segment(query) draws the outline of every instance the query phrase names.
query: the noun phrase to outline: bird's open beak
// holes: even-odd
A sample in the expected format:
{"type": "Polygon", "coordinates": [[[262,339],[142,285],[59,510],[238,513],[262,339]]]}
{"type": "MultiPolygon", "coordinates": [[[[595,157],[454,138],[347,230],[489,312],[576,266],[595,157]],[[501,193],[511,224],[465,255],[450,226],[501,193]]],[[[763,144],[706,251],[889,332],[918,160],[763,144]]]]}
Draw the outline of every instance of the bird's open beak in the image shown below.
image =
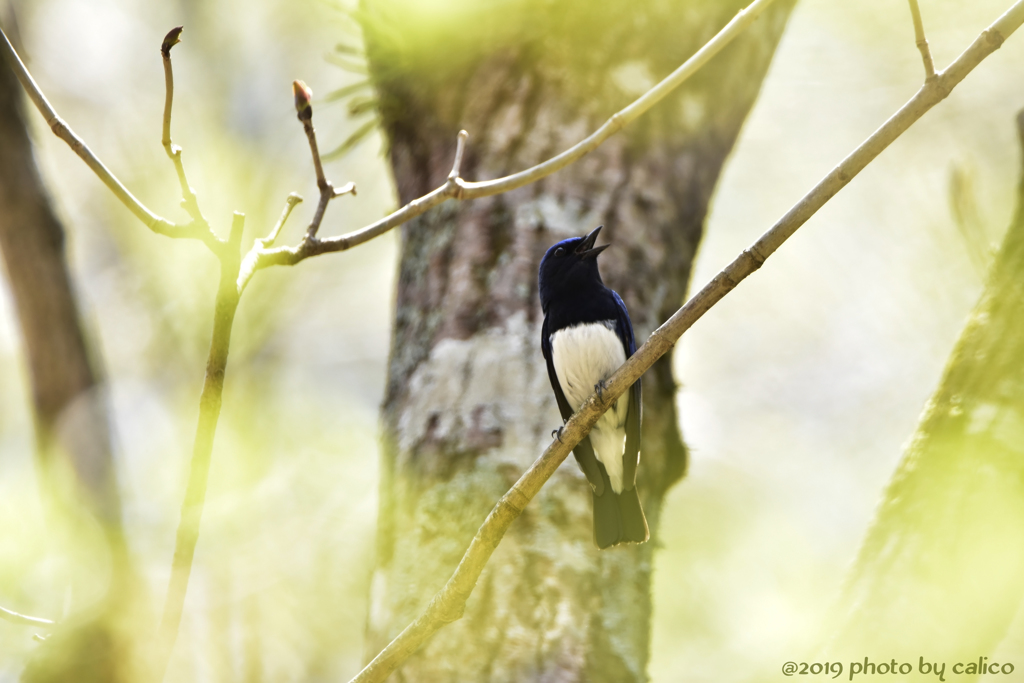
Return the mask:
{"type": "Polygon", "coordinates": [[[586,259],[596,258],[599,254],[610,246],[610,244],[603,245],[599,247],[594,247],[597,237],[603,226],[598,226],[595,230],[590,233],[577,248],[575,251],[581,258],[586,259]]]}

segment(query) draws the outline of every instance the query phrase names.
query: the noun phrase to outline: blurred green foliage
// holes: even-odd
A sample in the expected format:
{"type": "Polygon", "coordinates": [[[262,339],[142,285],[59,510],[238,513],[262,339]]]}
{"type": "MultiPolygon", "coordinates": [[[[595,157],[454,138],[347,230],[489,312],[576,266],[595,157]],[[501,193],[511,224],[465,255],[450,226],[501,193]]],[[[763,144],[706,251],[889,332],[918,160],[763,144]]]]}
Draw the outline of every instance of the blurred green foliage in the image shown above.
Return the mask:
{"type": "MultiPolygon", "coordinates": [[[[374,529],[377,444],[375,422],[387,345],[393,242],[388,236],[354,254],[260,274],[247,292],[236,322],[206,514],[182,631],[168,680],[342,676],[358,666],[374,529]]],[[[291,80],[305,77],[321,95],[354,79],[323,59],[336,41],[356,30],[343,8],[327,4],[245,3],[54,2],[23,3],[18,14],[31,70],[63,116],[142,200],[173,220],[182,220],[173,170],[159,143],[163,82],[158,46],[168,27],[184,22],[183,42],[173,52],[176,80],[173,134],[205,213],[223,237],[233,209],[247,213],[246,246],[269,231],[291,190],[306,195],[280,241],[294,244],[310,219],[317,190],[307,144],[291,104],[291,80]]],[[[151,591],[151,616],[159,614],[168,575],[208,347],[217,274],[215,261],[200,245],[155,237],[135,221],[36,119],[40,160],[68,230],[70,253],[94,340],[109,372],[127,527],[133,552],[151,591]]],[[[68,564],[73,553],[47,524],[33,470],[31,427],[14,317],[6,295],[0,299],[0,530],[0,604],[56,619],[89,603],[103,588],[102,550],[91,583],[67,596],[64,586],[84,568],[68,564]]],[[[327,171],[335,182],[358,181],[360,201],[335,201],[321,232],[338,234],[377,218],[392,202],[390,182],[373,140],[327,171]]],[[[38,649],[32,630],[0,622],[0,680],[15,680],[28,654],[38,649]]],[[[317,107],[317,127],[325,147],[345,137],[355,125],[339,105],[317,107]]]]}
{"type": "MultiPolygon", "coordinates": [[[[503,85],[486,81],[492,75],[477,68],[486,59],[506,60],[525,89],[538,82],[558,89],[561,103],[576,110],[595,127],[669,74],[697,50],[746,3],[739,0],[661,0],[645,3],[641,12],[631,0],[607,0],[597,3],[538,0],[502,0],[493,4],[465,0],[365,0],[355,16],[364,30],[367,55],[377,89],[375,106],[387,128],[401,135],[402,129],[436,123],[439,130],[457,131],[479,108],[501,100],[492,94],[503,85]],[[679,29],[688,17],[707,30],[679,29]]],[[[747,87],[747,80],[714,61],[622,133],[635,145],[652,145],[685,131],[688,120],[701,120],[704,109],[729,106],[728,91],[747,87]],[[743,82],[729,82],[729,78],[741,78],[743,82]]],[[[531,99],[544,97],[539,90],[532,89],[531,99]]]]}
{"type": "MultiPolygon", "coordinates": [[[[816,645],[817,625],[837,590],[925,400],[930,395],[981,284],[947,204],[950,167],[970,168],[983,233],[996,238],[1007,224],[1018,165],[1011,115],[1024,104],[1019,89],[1024,38],[1018,35],[842,193],[762,270],[687,335],[677,356],[684,432],[693,450],[692,470],[667,503],[656,569],[653,680],[736,681],[768,678],[816,645]]],[[[358,249],[260,273],[245,295],[236,323],[207,507],[181,636],[168,680],[331,680],[354,674],[360,662],[376,508],[376,424],[388,344],[396,242],[390,235],[358,249]]],[[[323,2],[216,0],[35,0],[19,5],[19,18],[31,69],[60,113],[144,202],[173,219],[182,219],[173,172],[158,143],[163,90],[158,44],[170,26],[185,23],[183,42],[174,52],[177,93],[173,133],[205,212],[223,236],[233,209],[247,213],[246,245],[270,229],[290,191],[316,196],[308,149],[291,105],[290,80],[300,77],[312,86],[321,147],[330,150],[364,125],[372,107],[353,120],[344,109],[358,89],[328,105],[323,96],[361,81],[358,24],[369,25],[397,64],[420,68],[423,88],[490,40],[525,50],[537,39],[565,46],[565,66],[629,50],[641,60],[652,41],[672,41],[672,24],[633,25],[626,2],[556,4],[539,24],[528,1],[509,2],[513,21],[477,26],[474,3],[381,2],[372,18],[323,2]],[[388,12],[405,12],[450,41],[442,50],[422,32],[389,33],[388,12]],[[603,11],[623,16],[617,39],[591,40],[587,23],[603,11]],[[339,42],[357,48],[347,72],[325,59],[339,42]]],[[[156,606],[163,598],[195,421],[212,315],[216,262],[198,246],[146,233],[38,120],[39,158],[68,229],[71,258],[95,340],[109,374],[129,537],[156,606]]],[[[717,193],[695,280],[702,282],[755,238],[916,89],[922,73],[904,0],[799,3],[763,90],[717,193]]],[[[56,619],[88,595],[67,595],[69,551],[48,529],[33,469],[25,377],[10,299],[0,294],[0,605],[56,619]]],[[[335,201],[321,232],[334,235],[375,220],[395,202],[378,135],[327,168],[332,181],[356,180],[360,195],[335,201]]],[[[941,68],[1009,3],[940,1],[923,5],[926,30],[941,68]]],[[[0,681],[15,681],[34,643],[31,629],[0,622],[0,681]]],[[[645,60],[643,66],[610,73],[625,93],[665,74],[677,63],[645,60]]],[[[297,210],[281,241],[295,243],[313,209],[309,200],[297,210]]],[[[581,93],[611,90],[580,82],[581,93]]]]}

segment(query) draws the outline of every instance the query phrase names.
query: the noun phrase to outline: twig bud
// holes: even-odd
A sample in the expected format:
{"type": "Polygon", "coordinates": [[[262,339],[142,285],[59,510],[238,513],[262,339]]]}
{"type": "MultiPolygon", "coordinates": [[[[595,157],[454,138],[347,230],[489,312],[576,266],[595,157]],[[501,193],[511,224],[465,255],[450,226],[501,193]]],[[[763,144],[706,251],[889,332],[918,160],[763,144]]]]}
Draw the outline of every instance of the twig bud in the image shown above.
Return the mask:
{"type": "Polygon", "coordinates": [[[171,48],[180,42],[180,36],[183,30],[183,26],[178,26],[168,32],[163,41],[161,47],[161,51],[164,57],[165,58],[169,58],[171,48]]]}
{"type": "Polygon", "coordinates": [[[309,121],[312,117],[312,109],[311,105],[312,91],[302,80],[295,80],[293,83],[293,90],[296,110],[301,121],[309,121]]]}

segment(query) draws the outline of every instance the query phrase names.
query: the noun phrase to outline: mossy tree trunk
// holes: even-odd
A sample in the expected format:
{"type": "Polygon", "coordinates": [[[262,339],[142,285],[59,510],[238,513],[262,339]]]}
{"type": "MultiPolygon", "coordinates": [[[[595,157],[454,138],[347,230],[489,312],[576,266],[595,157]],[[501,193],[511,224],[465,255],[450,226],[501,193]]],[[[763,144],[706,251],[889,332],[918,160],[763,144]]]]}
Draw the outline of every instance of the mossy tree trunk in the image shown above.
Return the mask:
{"type": "MultiPolygon", "coordinates": [[[[951,672],[954,663],[970,663],[990,654],[1005,635],[1024,598],[1024,178],[1022,174],[1016,214],[992,268],[984,290],[948,362],[939,387],[930,402],[890,484],[853,569],[837,613],[838,624],[827,655],[862,660],[864,656],[913,664],[910,680],[937,680],[935,673],[921,673],[919,663],[946,663],[945,680],[975,680],[970,671],[951,672]]],[[[1024,111],[1018,118],[1018,127],[1024,147],[1024,111]]]]}
{"type": "MultiPolygon", "coordinates": [[[[686,86],[579,163],[533,185],[493,198],[444,205],[403,226],[395,321],[383,417],[385,437],[376,569],[372,584],[367,656],[375,654],[411,620],[448,578],[488,510],[544,448],[560,421],[539,347],[541,317],[535,282],[539,259],[550,243],[606,225],[601,237],[614,245],[601,258],[604,280],[624,297],[640,342],[682,303],[712,191],[765,74],[793,4],[781,1],[686,86]]],[[[451,168],[458,129],[471,133],[461,175],[469,179],[488,179],[526,168],[570,146],[687,58],[730,19],[746,2],[659,2],[450,4],[440,8],[405,0],[363,0],[362,14],[370,70],[401,204],[442,184],[451,168]]],[[[461,620],[439,633],[395,675],[405,681],[645,680],[650,634],[652,559],[665,493],[686,471],[686,452],[678,430],[671,360],[666,356],[644,378],[643,446],[638,484],[655,542],[599,552],[592,543],[589,487],[575,465],[568,461],[511,529],[489,563],[461,620]]]]}

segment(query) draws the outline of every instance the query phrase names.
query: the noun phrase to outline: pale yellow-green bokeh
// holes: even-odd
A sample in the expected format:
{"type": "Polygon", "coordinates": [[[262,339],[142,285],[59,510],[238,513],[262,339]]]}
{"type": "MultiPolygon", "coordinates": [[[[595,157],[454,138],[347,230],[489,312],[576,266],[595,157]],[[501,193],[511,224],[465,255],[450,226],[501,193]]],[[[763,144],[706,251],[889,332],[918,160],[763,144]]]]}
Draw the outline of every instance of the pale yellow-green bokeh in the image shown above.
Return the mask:
{"type": "MultiPolygon", "coordinates": [[[[665,510],[655,573],[651,677],[659,682],[781,680],[781,663],[813,656],[819,620],[834,598],[883,490],[982,284],[949,210],[949,173],[955,165],[972,177],[980,219],[994,242],[1009,220],[1019,163],[1012,116],[1024,105],[1024,36],[1015,36],[802,229],[766,266],[698,323],[680,345],[677,363],[684,434],[693,451],[690,475],[673,490],[665,510]]],[[[397,239],[391,234],[359,249],[257,274],[239,309],[200,545],[170,681],[224,681],[245,678],[247,662],[259,661],[267,680],[345,679],[358,669],[373,547],[377,478],[377,410],[384,388],[397,239]]],[[[185,22],[184,43],[174,48],[177,90],[173,132],[205,212],[223,236],[235,209],[247,214],[246,243],[269,230],[292,190],[305,195],[281,240],[294,244],[309,219],[316,190],[304,136],[292,109],[290,83],[300,77],[314,89],[315,120],[323,149],[333,148],[366,121],[316,98],[361,79],[324,59],[339,41],[358,46],[353,22],[326,2],[263,1],[34,0],[22,3],[21,26],[31,68],[58,110],[142,200],[170,218],[182,219],[174,173],[158,142],[163,90],[158,44],[167,29],[185,22]]],[[[216,279],[215,261],[198,244],[170,241],[145,231],[35,118],[40,163],[68,227],[70,252],[85,311],[107,365],[130,543],[158,602],[166,584],[205,360],[216,279]]],[[[801,0],[717,191],[693,282],[699,286],[771,224],[914,92],[923,77],[905,0],[801,0]]],[[[58,618],[66,602],[67,556],[46,525],[33,466],[26,383],[10,296],[0,293],[0,606],[58,618]]],[[[333,203],[322,231],[334,235],[373,221],[395,205],[389,175],[375,134],[343,159],[326,165],[332,181],[356,180],[360,194],[333,203]]],[[[951,60],[1010,3],[942,1],[921,7],[938,67],[951,60]]],[[[31,630],[0,622],[0,681],[14,681],[34,644],[31,630]]]]}

